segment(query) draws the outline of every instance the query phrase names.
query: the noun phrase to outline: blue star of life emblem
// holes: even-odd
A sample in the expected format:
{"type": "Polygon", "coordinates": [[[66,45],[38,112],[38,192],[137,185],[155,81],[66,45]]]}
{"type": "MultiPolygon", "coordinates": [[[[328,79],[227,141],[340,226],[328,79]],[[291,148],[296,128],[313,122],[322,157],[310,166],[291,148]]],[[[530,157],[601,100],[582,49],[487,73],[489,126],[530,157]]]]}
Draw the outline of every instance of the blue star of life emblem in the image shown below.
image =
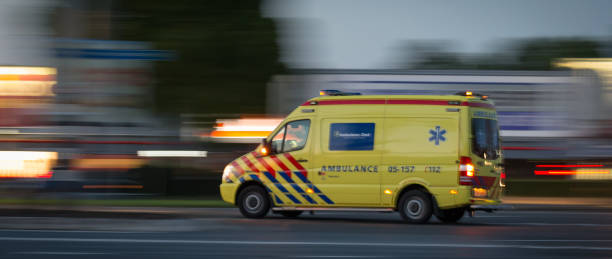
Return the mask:
{"type": "Polygon", "coordinates": [[[441,129],[441,127],[436,125],[435,130],[430,128],[429,132],[431,135],[430,139],[429,137],[429,142],[435,141],[435,145],[439,145],[440,141],[444,141],[447,139],[444,137],[444,133],[445,135],[447,131],[445,129],[441,129]]]}

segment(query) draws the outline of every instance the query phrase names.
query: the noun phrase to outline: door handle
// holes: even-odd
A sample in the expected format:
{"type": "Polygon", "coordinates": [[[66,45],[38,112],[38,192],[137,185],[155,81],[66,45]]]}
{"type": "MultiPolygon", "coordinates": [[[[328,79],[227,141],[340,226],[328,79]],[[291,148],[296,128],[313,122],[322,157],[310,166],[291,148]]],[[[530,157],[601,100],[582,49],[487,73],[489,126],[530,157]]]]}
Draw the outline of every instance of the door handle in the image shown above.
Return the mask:
{"type": "Polygon", "coordinates": [[[308,162],[308,160],[306,159],[298,159],[297,162],[301,162],[299,163],[304,162],[308,162]]]}

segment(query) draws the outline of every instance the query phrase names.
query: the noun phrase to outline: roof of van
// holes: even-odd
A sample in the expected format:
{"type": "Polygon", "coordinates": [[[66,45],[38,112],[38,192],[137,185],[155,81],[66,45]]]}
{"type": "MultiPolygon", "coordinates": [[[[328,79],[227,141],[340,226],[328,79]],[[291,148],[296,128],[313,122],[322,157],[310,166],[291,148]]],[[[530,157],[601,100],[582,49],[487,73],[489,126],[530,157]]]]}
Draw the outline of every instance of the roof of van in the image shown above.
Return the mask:
{"type": "Polygon", "coordinates": [[[320,105],[333,104],[337,105],[380,104],[406,104],[439,105],[453,105],[472,106],[486,108],[494,108],[494,103],[489,99],[483,99],[477,96],[445,95],[350,95],[348,96],[321,96],[310,99],[302,105],[320,105]],[[448,103],[454,101],[458,103],[448,103]]]}

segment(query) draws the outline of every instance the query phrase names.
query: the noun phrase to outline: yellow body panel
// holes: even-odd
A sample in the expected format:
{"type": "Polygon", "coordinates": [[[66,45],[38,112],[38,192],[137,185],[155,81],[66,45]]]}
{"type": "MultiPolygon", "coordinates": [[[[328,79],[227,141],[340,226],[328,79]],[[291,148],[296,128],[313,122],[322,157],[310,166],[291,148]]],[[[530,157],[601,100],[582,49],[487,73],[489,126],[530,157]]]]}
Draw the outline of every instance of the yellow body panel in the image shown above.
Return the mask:
{"type": "Polygon", "coordinates": [[[312,99],[292,112],[267,139],[269,141],[289,123],[306,120],[310,123],[307,141],[301,149],[279,154],[263,155],[255,151],[236,159],[226,167],[220,189],[224,201],[234,204],[240,188],[243,184],[253,181],[263,184],[267,189],[275,207],[350,207],[395,208],[404,188],[415,185],[425,188],[435,199],[438,207],[443,209],[468,206],[474,204],[499,204],[502,193],[500,179],[502,156],[490,161],[473,153],[471,123],[473,118],[497,120],[491,101],[462,96],[356,96],[320,97],[312,99]],[[458,174],[460,157],[470,157],[476,168],[475,186],[459,185],[458,174]],[[484,196],[474,197],[472,187],[477,187],[484,196]]]}

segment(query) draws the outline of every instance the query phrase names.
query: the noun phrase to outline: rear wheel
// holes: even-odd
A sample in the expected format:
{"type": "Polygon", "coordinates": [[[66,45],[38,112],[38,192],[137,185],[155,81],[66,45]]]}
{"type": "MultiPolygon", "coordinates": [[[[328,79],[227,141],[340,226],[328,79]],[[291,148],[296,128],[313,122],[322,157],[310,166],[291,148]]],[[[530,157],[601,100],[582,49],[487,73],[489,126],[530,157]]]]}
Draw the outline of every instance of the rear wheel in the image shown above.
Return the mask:
{"type": "Polygon", "coordinates": [[[434,215],[441,221],[447,223],[454,223],[461,219],[465,213],[465,209],[466,208],[462,207],[460,208],[448,209],[444,210],[440,210],[434,215]]]}
{"type": "Polygon", "coordinates": [[[303,211],[299,211],[295,210],[297,211],[280,211],[279,214],[283,215],[285,217],[291,218],[295,218],[299,216],[303,213],[303,211]]]}
{"type": "Polygon", "coordinates": [[[400,199],[398,206],[398,209],[401,215],[404,220],[410,223],[425,223],[431,218],[433,209],[431,199],[429,195],[419,190],[412,190],[403,194],[400,199]]]}
{"type": "Polygon", "coordinates": [[[259,186],[254,185],[247,187],[240,192],[238,200],[238,206],[242,215],[249,218],[261,218],[265,216],[268,212],[270,208],[270,200],[267,194],[263,188],[259,186]]]}

